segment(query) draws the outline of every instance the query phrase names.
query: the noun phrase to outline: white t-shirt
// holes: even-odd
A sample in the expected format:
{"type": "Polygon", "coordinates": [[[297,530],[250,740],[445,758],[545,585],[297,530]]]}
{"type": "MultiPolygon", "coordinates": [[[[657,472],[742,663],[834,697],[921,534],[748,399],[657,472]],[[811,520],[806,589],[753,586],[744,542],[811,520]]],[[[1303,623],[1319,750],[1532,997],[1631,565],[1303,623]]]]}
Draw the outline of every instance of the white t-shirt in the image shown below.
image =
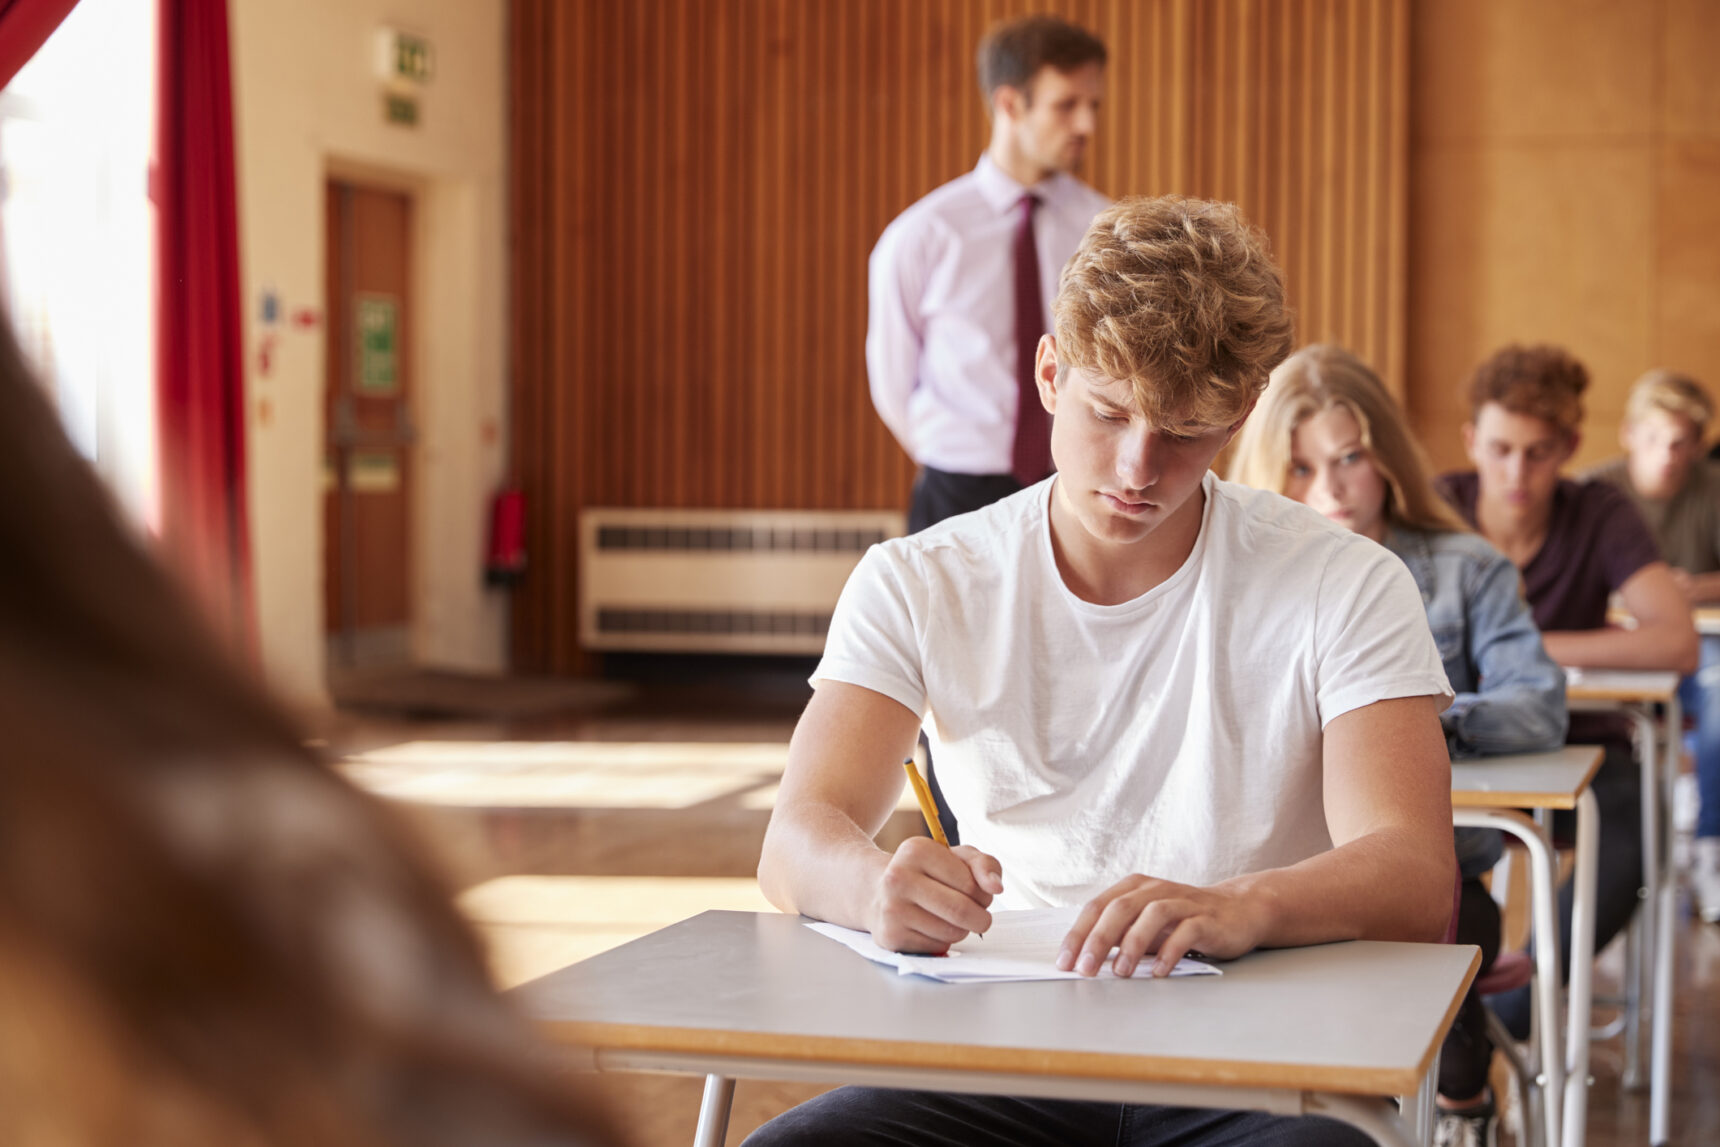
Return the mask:
{"type": "MultiPolygon", "coordinates": [[[[958,822],[961,840],[1001,860],[1006,890],[999,907],[1079,905],[1132,872],[1200,885],[1300,861],[1331,847],[1322,801],[1322,729],[1335,716],[1386,698],[1451,694],[1415,585],[1405,565],[1386,549],[1285,498],[1218,480],[1206,475],[1202,528],[1187,561],[1163,583],[1127,603],[1100,606],[1077,598],[1056,572],[1047,505],[1055,476],[980,511],[871,548],[845,586],[814,681],[842,681],[880,692],[924,717],[941,788],[958,822]]],[[[1391,767],[1391,747],[1381,745],[1380,766],[1391,767]]]]}

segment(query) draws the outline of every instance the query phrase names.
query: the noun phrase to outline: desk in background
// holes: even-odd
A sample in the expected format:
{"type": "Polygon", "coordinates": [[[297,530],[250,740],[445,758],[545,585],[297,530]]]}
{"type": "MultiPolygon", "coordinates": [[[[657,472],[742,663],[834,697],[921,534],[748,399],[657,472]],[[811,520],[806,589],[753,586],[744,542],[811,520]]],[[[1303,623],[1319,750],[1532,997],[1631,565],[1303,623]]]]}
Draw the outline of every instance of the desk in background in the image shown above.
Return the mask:
{"type": "Polygon", "coordinates": [[[1431,1127],[1433,1070],[1442,1041],[1480,962],[1471,946],[1356,942],[1255,953],[1224,965],[1224,976],[1148,981],[1101,980],[951,985],[903,975],[865,961],[787,915],[710,911],[519,988],[527,1013],[595,1070],[664,1072],[707,1076],[695,1147],[722,1144],[736,1077],[1117,1102],[1252,1109],[1287,1115],[1318,1114],[1346,1121],[1392,1147],[1425,1141],[1431,1127]],[[1405,1114],[1397,1115],[1391,1096],[1406,1096],[1405,1114]]]}

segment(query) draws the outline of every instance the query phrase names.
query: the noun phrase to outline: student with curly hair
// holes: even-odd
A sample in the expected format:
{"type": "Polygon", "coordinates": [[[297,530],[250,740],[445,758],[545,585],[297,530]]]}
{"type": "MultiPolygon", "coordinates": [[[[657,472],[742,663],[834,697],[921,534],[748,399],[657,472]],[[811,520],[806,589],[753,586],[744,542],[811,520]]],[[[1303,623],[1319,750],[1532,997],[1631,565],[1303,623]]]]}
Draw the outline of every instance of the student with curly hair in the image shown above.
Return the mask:
{"type": "MultiPolygon", "coordinates": [[[[1645,523],[1624,494],[1607,482],[1576,482],[1558,473],[1578,445],[1588,371],[1571,353],[1554,346],[1508,346],[1477,366],[1470,383],[1471,418],[1463,428],[1464,444],[1475,470],[1442,476],[1441,489],[1467,522],[1522,570],[1526,594],[1549,654],[1563,666],[1655,669],[1689,673],[1697,667],[1698,644],[1686,600],[1645,523]],[[1608,600],[1617,593],[1638,622],[1632,630],[1607,625],[1608,600]]],[[[1628,725],[1612,714],[1573,714],[1567,740],[1605,746],[1607,755],[1592,784],[1600,814],[1595,948],[1598,952],[1627,924],[1636,907],[1642,878],[1639,778],[1628,725]]],[[[1528,1035],[1530,997],[1527,988],[1497,999],[1494,1005],[1515,1035],[1528,1035]]],[[[1568,977],[1572,891],[1568,883],[1561,895],[1561,959],[1568,977]]]]}
{"type": "MultiPolygon", "coordinates": [[[[1409,571],[1381,548],[1287,499],[1220,481],[1207,467],[1240,428],[1292,337],[1281,278],[1262,237],[1226,205],[1167,197],[1124,201],[1098,216],[1061,278],[1054,332],[1040,341],[1034,372],[1058,472],[987,508],[869,550],[844,589],[789,760],[760,861],[760,886],[778,907],[865,930],[889,949],[935,953],[989,925],[993,907],[1078,907],[1059,965],[1080,973],[1165,974],[1191,947],[1224,959],[1256,949],[1356,938],[1437,940],[1448,926],[1454,882],[1447,755],[1438,717],[1451,695],[1409,571]],[[964,837],[954,850],[917,836],[887,854],[872,839],[899,797],[904,758],[923,724],[964,837]]],[[[1243,1113],[844,1087],[783,1115],[755,1133],[752,1144],[1220,1144],[1353,1144],[1366,1137],[1333,1121],[1243,1113]]]]}

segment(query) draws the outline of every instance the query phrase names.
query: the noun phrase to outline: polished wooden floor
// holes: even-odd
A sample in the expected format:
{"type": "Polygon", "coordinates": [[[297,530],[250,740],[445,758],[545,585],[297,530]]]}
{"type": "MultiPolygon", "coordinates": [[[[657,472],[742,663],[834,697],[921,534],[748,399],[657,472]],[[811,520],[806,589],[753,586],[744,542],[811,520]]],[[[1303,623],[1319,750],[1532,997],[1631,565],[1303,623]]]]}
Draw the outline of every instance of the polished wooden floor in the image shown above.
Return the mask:
{"type": "MultiPolygon", "coordinates": [[[[489,939],[497,981],[509,987],[707,908],[767,908],[751,877],[789,735],[807,693],[800,665],[784,669],[742,665],[706,677],[684,670],[617,695],[588,710],[505,720],[408,720],[344,713],[329,721],[325,735],[355,780],[402,803],[422,825],[462,890],[460,903],[489,939]]],[[[1720,1146],[1720,927],[1694,922],[1680,897],[1672,1141],[1685,1147],[1720,1146]]],[[[638,1147],[678,1147],[691,1141],[700,1083],[667,1077],[609,1076],[601,1081],[638,1147]]],[[[1588,1142],[1596,1147],[1647,1143],[1647,1095],[1621,1089],[1622,1050],[1616,1040],[1595,1045],[1588,1142]]],[[[728,1141],[738,1144],[753,1127],[817,1088],[742,1082],[728,1141]]],[[[885,831],[890,838],[917,830],[917,814],[905,803],[885,831]]],[[[1602,986],[1618,972],[1617,951],[1604,955],[1597,975],[1602,986]]]]}

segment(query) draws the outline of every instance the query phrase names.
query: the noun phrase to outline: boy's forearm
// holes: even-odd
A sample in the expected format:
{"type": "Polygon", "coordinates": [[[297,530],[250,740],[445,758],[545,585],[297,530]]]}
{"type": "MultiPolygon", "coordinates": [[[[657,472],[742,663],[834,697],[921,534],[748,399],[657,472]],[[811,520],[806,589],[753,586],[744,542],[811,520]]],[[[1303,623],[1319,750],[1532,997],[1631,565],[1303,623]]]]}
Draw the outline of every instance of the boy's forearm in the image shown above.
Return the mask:
{"type": "Polygon", "coordinates": [[[1237,891],[1261,910],[1263,925],[1259,947],[1288,947],[1356,939],[1431,942],[1441,940],[1449,923],[1456,878],[1455,856],[1448,837],[1435,843],[1402,830],[1383,829],[1289,867],[1264,871],[1224,882],[1219,886],[1237,891]]]}
{"type": "Polygon", "coordinates": [[[1613,629],[1549,632],[1542,636],[1549,655],[1560,664],[1569,667],[1666,670],[1688,673],[1695,669],[1700,651],[1692,629],[1687,622],[1679,625],[1646,626],[1633,630],[1613,629]]]}
{"type": "Polygon", "coordinates": [[[773,905],[785,912],[797,913],[851,928],[866,928],[868,904],[879,876],[890,858],[852,819],[834,808],[807,807],[788,810],[779,807],[772,817],[761,853],[758,874],[760,888],[773,905]]]}

